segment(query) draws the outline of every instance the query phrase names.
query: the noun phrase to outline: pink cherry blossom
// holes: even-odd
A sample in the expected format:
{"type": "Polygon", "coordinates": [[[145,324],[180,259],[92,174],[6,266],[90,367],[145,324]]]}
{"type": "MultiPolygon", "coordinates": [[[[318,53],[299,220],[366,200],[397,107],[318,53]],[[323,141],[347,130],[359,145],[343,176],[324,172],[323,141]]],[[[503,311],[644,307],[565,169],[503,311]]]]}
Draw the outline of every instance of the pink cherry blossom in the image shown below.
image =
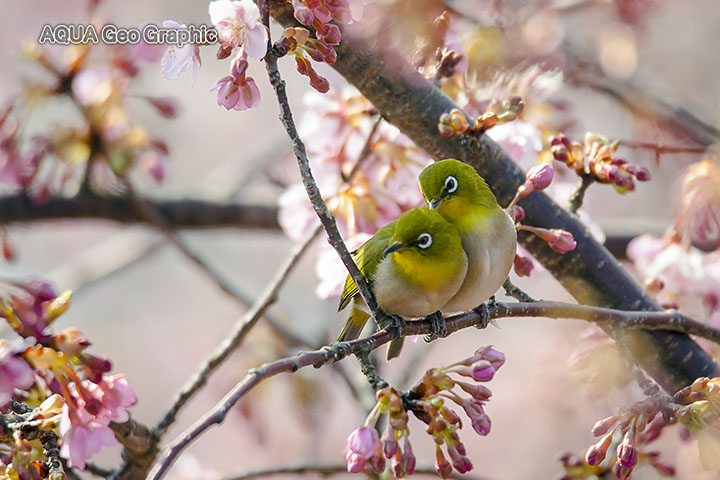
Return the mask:
{"type": "Polygon", "coordinates": [[[374,428],[364,427],[360,427],[353,431],[348,437],[345,452],[347,463],[347,471],[351,473],[357,473],[361,471],[365,465],[374,455],[378,448],[379,440],[377,432],[374,428]]]}
{"type": "MultiPolygon", "coordinates": [[[[191,68],[193,69],[193,85],[195,82],[198,68],[202,63],[200,58],[199,47],[193,43],[179,47],[171,44],[167,49],[161,60],[161,69],[166,78],[171,79],[177,79],[181,73],[191,68]]],[[[167,20],[163,22],[163,27],[168,28],[187,29],[187,26],[171,20],[167,20]]]]}
{"type": "Polygon", "coordinates": [[[248,65],[246,58],[244,54],[233,61],[231,74],[218,80],[211,90],[218,90],[217,102],[219,106],[222,106],[228,110],[243,110],[258,107],[260,100],[260,93],[255,81],[251,78],[245,75],[248,65]]]}
{"type": "Polygon", "coordinates": [[[249,56],[259,59],[263,58],[267,52],[268,33],[265,27],[260,21],[260,13],[256,4],[251,0],[216,0],[209,3],[209,11],[211,22],[217,28],[220,43],[227,48],[241,47],[249,56]]]}
{"type": "Polygon", "coordinates": [[[75,468],[84,469],[86,462],[101,450],[103,446],[111,447],[117,445],[113,432],[106,423],[97,420],[85,412],[84,418],[76,414],[72,414],[66,403],[63,408],[59,425],[59,429],[62,439],[60,453],[62,457],[68,460],[68,465],[75,468]]]}
{"type": "Polygon", "coordinates": [[[0,339],[0,407],[4,406],[12,397],[15,388],[23,390],[32,386],[35,381],[34,371],[28,363],[17,355],[32,345],[35,341],[23,340],[11,343],[3,339],[0,339]]]}
{"type": "Polygon", "coordinates": [[[113,95],[115,85],[113,72],[106,66],[100,66],[81,70],[73,79],[72,84],[72,91],[75,98],[84,105],[100,105],[104,103],[113,95]]]}
{"type": "Polygon", "coordinates": [[[523,168],[527,168],[536,165],[543,147],[540,131],[533,125],[522,120],[514,120],[514,121],[498,125],[488,130],[487,135],[496,142],[509,154],[511,158],[523,168]]]}
{"type": "Polygon", "coordinates": [[[87,382],[87,390],[102,404],[102,409],[97,416],[110,421],[121,423],[125,422],[129,419],[129,415],[125,409],[133,405],[136,401],[135,393],[128,383],[124,375],[115,375],[113,376],[104,376],[99,384],[95,384],[91,382],[87,382]]]}

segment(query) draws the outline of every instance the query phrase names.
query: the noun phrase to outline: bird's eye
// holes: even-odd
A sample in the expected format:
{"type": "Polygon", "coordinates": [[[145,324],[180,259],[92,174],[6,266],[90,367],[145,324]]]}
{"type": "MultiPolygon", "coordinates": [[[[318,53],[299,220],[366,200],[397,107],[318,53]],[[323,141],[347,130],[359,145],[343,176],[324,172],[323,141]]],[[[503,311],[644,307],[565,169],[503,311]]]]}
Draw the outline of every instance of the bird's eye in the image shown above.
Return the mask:
{"type": "Polygon", "coordinates": [[[418,247],[422,249],[426,249],[432,245],[432,236],[428,233],[423,233],[418,237],[417,242],[418,247]]]}
{"type": "Polygon", "coordinates": [[[448,176],[445,180],[444,188],[447,193],[453,193],[457,190],[458,186],[458,184],[457,179],[453,176],[448,176]]]}

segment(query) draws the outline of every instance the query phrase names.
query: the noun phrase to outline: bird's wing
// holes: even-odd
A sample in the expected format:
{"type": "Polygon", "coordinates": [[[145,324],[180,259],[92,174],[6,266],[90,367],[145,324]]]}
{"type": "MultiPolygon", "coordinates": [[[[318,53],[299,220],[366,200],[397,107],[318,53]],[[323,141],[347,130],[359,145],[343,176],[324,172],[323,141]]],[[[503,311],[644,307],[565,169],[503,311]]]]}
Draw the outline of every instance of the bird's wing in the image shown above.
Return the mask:
{"type": "MultiPolygon", "coordinates": [[[[354,259],[364,277],[369,281],[371,281],[379,264],[384,257],[384,251],[389,245],[394,232],[395,222],[391,222],[383,227],[379,230],[359,248],[354,253],[354,259]]],[[[338,310],[344,309],[358,292],[358,288],[352,278],[348,275],[342,292],[340,304],[338,310]]]]}

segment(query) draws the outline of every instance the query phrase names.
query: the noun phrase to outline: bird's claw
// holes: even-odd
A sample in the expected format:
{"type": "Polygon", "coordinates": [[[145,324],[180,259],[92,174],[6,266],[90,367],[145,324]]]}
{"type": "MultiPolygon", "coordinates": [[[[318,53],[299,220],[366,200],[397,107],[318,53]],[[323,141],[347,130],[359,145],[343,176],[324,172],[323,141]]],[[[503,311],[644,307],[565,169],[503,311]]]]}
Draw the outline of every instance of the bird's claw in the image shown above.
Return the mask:
{"type": "Polygon", "coordinates": [[[480,315],[480,320],[476,328],[481,329],[485,329],[491,323],[490,312],[490,307],[494,306],[496,302],[494,296],[486,302],[472,310],[476,312],[480,315]]]}
{"type": "Polygon", "coordinates": [[[448,332],[444,317],[443,317],[441,312],[438,311],[426,317],[431,323],[431,333],[425,336],[424,339],[428,343],[439,337],[446,337],[448,334],[448,332]]]}
{"type": "Polygon", "coordinates": [[[385,314],[377,320],[378,327],[382,330],[389,330],[394,329],[397,331],[398,337],[401,336],[402,329],[405,325],[405,320],[401,317],[397,315],[391,315],[385,314]]]}

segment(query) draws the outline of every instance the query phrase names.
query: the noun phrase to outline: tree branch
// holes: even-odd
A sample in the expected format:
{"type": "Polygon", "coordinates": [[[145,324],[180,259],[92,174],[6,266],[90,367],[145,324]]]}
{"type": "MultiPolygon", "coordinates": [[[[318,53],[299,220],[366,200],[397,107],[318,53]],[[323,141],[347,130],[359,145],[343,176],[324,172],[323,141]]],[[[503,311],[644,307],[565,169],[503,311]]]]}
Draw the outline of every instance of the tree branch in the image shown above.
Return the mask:
{"type": "MultiPolygon", "coordinates": [[[[373,313],[377,321],[378,306],[373,293],[364,277],[355,263],[346,246],[338,230],[336,222],[326,205],[311,171],[304,144],[297,133],[285,87],[285,83],[281,76],[277,66],[277,58],[273,50],[271,38],[268,36],[268,52],[265,58],[266,68],[270,82],[275,92],[280,108],[280,119],[291,140],[293,151],[297,160],[303,184],[306,190],[311,203],[327,235],[330,245],[335,249],[356,285],[362,298],[373,313]]],[[[259,2],[264,25],[269,29],[269,6],[266,0],[259,2]]]]}
{"type": "MultiPolygon", "coordinates": [[[[448,334],[467,328],[487,325],[490,320],[508,317],[576,318],[589,321],[603,326],[637,330],[644,329],[673,331],[696,335],[720,344],[720,330],[692,319],[676,311],[660,312],[638,311],[623,311],[591,306],[545,301],[524,303],[492,303],[482,312],[475,310],[447,318],[446,323],[448,334]]],[[[316,351],[301,352],[296,355],[264,364],[252,370],[210,410],[168,445],[148,476],[149,480],[158,480],[163,477],[178,456],[188,445],[214,425],[222,423],[235,404],[262,381],[282,373],[295,373],[298,369],[312,365],[316,368],[341,360],[333,348],[324,347],[316,351]]],[[[399,335],[397,330],[382,330],[368,337],[347,342],[340,342],[346,355],[372,351],[400,336],[424,335],[432,332],[431,321],[419,320],[406,323],[399,335]]]]}
{"type": "MultiPolygon", "coordinates": [[[[434,158],[457,158],[473,166],[488,182],[501,204],[508,204],[518,187],[524,180],[524,173],[501,148],[486,136],[472,140],[463,136],[443,137],[437,133],[439,115],[459,106],[414,70],[397,51],[372,43],[373,39],[361,39],[345,31],[341,45],[337,49],[337,62],[332,66],[371,101],[385,119],[395,125],[434,158]]],[[[611,254],[593,239],[588,230],[578,219],[566,212],[541,192],[534,192],[520,202],[525,211],[527,225],[545,228],[560,228],[572,233],[578,245],[574,251],[562,254],[552,251],[547,244],[533,235],[523,232],[519,234],[519,242],[541,262],[579,303],[606,306],[623,310],[661,310],[660,306],[634,281],[611,254]]],[[[650,332],[632,332],[627,336],[628,346],[640,365],[667,391],[675,391],[689,384],[698,376],[714,376],[720,371],[709,355],[686,335],[673,332],[654,331],[650,332]]],[[[272,0],[273,15],[283,26],[296,26],[291,5],[272,0]]]]}
{"type": "Polygon", "coordinates": [[[156,436],[162,437],[175,420],[178,413],[187,402],[207,381],[211,373],[227,359],[241,344],[247,335],[272,304],[276,301],[278,293],[301,258],[316,237],[320,230],[318,225],[306,239],[293,250],[287,259],[281,266],[265,290],[252,307],[243,317],[239,319],[233,331],[219,347],[206,360],[185,386],[181,390],[176,397],[172,405],[156,428],[156,436]]]}
{"type": "MultiPolygon", "coordinates": [[[[105,219],[127,224],[148,222],[135,209],[130,199],[117,196],[105,196],[85,191],[73,197],[53,197],[41,205],[36,204],[28,197],[22,194],[0,197],[0,224],[7,224],[51,220],[80,219],[105,219]]],[[[146,202],[162,213],[175,228],[239,228],[273,230],[280,230],[277,218],[278,209],[274,206],[237,203],[223,203],[189,199],[177,200],[159,200],[145,199],[146,202]]]]}
{"type": "MultiPolygon", "coordinates": [[[[247,480],[272,476],[293,474],[296,475],[313,475],[323,477],[328,477],[338,475],[352,475],[347,472],[347,467],[345,464],[326,465],[301,464],[299,465],[269,468],[250,471],[236,476],[226,477],[220,480],[247,480]]],[[[417,466],[414,471],[413,475],[429,475],[438,477],[434,467],[426,466],[417,466]]],[[[470,475],[461,475],[454,472],[449,478],[460,480],[481,480],[481,477],[470,475]]]]}

